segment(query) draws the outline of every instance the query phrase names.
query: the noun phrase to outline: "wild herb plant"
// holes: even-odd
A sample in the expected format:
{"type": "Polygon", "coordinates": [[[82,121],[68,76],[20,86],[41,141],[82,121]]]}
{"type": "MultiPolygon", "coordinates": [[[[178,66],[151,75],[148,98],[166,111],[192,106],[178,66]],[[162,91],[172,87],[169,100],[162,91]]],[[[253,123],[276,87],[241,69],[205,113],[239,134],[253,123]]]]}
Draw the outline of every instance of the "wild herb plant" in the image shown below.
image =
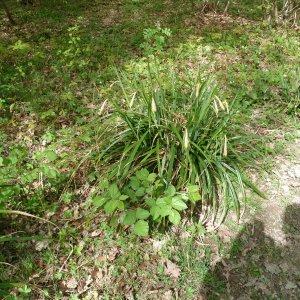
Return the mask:
{"type": "Polygon", "coordinates": [[[144,236],[148,234],[149,230],[149,223],[159,226],[168,222],[178,225],[182,219],[180,213],[188,208],[189,203],[195,203],[201,199],[197,186],[189,186],[186,191],[182,191],[178,192],[172,184],[167,184],[155,173],[150,173],[147,169],[143,168],[135,173],[130,179],[128,183],[120,190],[115,182],[111,184],[107,181],[103,181],[101,186],[104,191],[101,195],[92,198],[93,204],[97,207],[102,207],[107,214],[115,217],[114,223],[126,226],[131,226],[134,233],[140,236],[144,236]]]}
{"type": "Polygon", "coordinates": [[[8,210],[23,209],[35,212],[41,211],[46,204],[44,201],[44,197],[49,193],[53,193],[60,184],[64,181],[65,177],[59,173],[54,164],[54,161],[58,158],[55,152],[51,150],[47,150],[35,153],[34,157],[30,157],[26,148],[18,146],[10,149],[9,154],[0,156],[0,210],[8,210]]]}
{"type": "Polygon", "coordinates": [[[80,29],[80,25],[75,25],[68,28],[68,37],[67,44],[64,50],[59,50],[57,54],[58,54],[61,60],[60,62],[62,67],[66,70],[70,70],[71,71],[75,69],[82,70],[83,68],[88,66],[89,62],[86,58],[84,59],[81,57],[87,57],[90,51],[89,47],[82,44],[81,38],[79,33],[80,29]]]}
{"type": "Polygon", "coordinates": [[[141,47],[144,51],[146,55],[153,55],[153,54],[161,52],[165,47],[167,42],[167,40],[171,35],[171,30],[168,28],[161,28],[159,25],[154,28],[148,28],[144,30],[143,34],[144,38],[144,42],[141,45],[141,47]]]}
{"type": "Polygon", "coordinates": [[[136,171],[146,168],[152,172],[156,172],[165,182],[172,184],[180,191],[189,185],[197,185],[200,197],[195,209],[202,215],[203,221],[212,216],[214,221],[220,212],[220,221],[223,221],[230,207],[234,207],[238,217],[240,213],[240,201],[245,197],[245,186],[259,192],[250,182],[244,174],[245,161],[246,157],[243,152],[245,144],[243,138],[235,135],[231,111],[226,99],[220,99],[217,87],[213,80],[202,80],[198,74],[194,80],[188,79],[185,83],[181,80],[179,75],[172,71],[168,74],[159,74],[150,69],[148,78],[140,81],[136,78],[133,84],[133,95],[128,95],[125,84],[130,84],[128,78],[119,79],[125,98],[123,102],[114,101],[114,112],[117,124],[113,127],[108,127],[101,137],[102,143],[99,158],[103,165],[110,166],[108,171],[109,177],[122,183],[126,183],[136,171]],[[165,80],[160,80],[163,75],[165,80]]]}

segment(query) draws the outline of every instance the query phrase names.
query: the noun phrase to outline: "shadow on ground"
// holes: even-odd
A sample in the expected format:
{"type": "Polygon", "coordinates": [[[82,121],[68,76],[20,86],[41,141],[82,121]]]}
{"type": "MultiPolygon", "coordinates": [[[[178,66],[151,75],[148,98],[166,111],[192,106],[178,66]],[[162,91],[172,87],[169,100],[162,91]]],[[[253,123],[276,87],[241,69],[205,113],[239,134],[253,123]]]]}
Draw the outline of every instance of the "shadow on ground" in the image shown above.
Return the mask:
{"type": "Polygon", "coordinates": [[[224,258],[216,267],[207,274],[205,282],[207,283],[205,293],[207,299],[277,299],[299,299],[300,291],[300,204],[291,204],[286,209],[283,218],[283,223],[282,228],[285,234],[285,244],[281,245],[276,244],[273,239],[267,236],[264,231],[264,224],[259,220],[254,220],[246,226],[233,242],[228,258],[224,258]]]}

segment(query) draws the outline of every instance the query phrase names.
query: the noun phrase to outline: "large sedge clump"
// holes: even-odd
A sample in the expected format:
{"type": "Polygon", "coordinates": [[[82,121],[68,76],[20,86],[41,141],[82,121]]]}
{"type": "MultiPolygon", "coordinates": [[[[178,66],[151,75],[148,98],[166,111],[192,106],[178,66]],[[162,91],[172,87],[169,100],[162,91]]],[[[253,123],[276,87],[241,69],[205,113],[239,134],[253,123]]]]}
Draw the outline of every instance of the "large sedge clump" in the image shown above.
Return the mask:
{"type": "Polygon", "coordinates": [[[240,214],[240,204],[245,195],[245,185],[255,190],[255,188],[246,178],[242,171],[244,164],[240,142],[231,129],[231,115],[228,103],[218,97],[218,90],[213,80],[201,80],[199,75],[192,80],[182,81],[177,73],[171,72],[164,74],[162,80],[160,74],[150,72],[148,77],[144,80],[120,79],[122,89],[125,96],[125,101],[114,102],[114,112],[117,122],[116,127],[110,126],[103,135],[100,158],[103,164],[110,166],[108,173],[111,177],[125,182],[133,173],[142,168],[146,168],[158,173],[165,182],[174,184],[178,189],[183,189],[190,184],[197,185],[201,196],[195,207],[204,217],[212,216],[216,219],[217,214],[223,220],[229,208],[233,207],[238,215],[240,214]],[[128,95],[127,85],[130,85],[132,94],[128,95]]]}

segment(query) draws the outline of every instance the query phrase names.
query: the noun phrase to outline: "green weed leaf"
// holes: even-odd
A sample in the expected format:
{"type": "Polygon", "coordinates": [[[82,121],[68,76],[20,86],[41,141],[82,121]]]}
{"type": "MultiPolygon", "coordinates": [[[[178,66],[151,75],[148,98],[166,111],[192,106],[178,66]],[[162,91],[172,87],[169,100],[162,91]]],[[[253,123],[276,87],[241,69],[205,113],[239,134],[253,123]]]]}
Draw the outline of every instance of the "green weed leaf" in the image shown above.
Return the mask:
{"type": "Polygon", "coordinates": [[[121,195],[121,194],[117,185],[116,184],[112,184],[109,188],[109,194],[112,199],[116,199],[120,197],[121,195]]]}
{"type": "Polygon", "coordinates": [[[55,152],[51,150],[47,150],[43,153],[44,155],[44,157],[50,162],[52,162],[56,160],[57,158],[57,156],[55,152]]]}
{"type": "Polygon", "coordinates": [[[168,216],[170,222],[174,224],[174,225],[178,225],[180,223],[181,217],[178,211],[177,211],[173,209],[174,210],[171,210],[168,216]]]}
{"type": "Polygon", "coordinates": [[[56,170],[53,168],[47,165],[42,165],[41,168],[45,176],[49,178],[54,178],[52,179],[56,178],[57,174],[58,174],[56,170]]]}
{"type": "Polygon", "coordinates": [[[173,185],[169,185],[165,192],[166,197],[167,196],[171,196],[171,197],[175,195],[176,194],[176,190],[174,186],[173,185]]]}
{"type": "Polygon", "coordinates": [[[145,188],[141,187],[139,187],[136,191],[136,195],[137,197],[141,197],[145,195],[145,188]]]}
{"type": "Polygon", "coordinates": [[[161,208],[159,206],[155,205],[156,206],[152,206],[150,210],[150,213],[153,219],[153,220],[157,220],[160,216],[160,214],[161,208]]]}
{"type": "Polygon", "coordinates": [[[133,190],[137,190],[140,186],[140,183],[137,177],[135,176],[131,178],[130,182],[130,186],[131,186],[133,190]]]}
{"type": "Polygon", "coordinates": [[[108,214],[110,214],[114,212],[118,207],[119,201],[117,200],[111,200],[107,202],[104,207],[104,211],[108,214]]]}
{"type": "Polygon", "coordinates": [[[145,200],[145,203],[149,206],[151,207],[155,205],[156,203],[155,199],[151,198],[149,198],[145,200]]]}
{"type": "Polygon", "coordinates": [[[195,185],[189,185],[188,188],[188,194],[190,201],[192,201],[194,203],[200,200],[201,200],[201,196],[199,192],[199,186],[195,185]]]}
{"type": "Polygon", "coordinates": [[[141,181],[147,181],[149,175],[149,171],[146,169],[142,169],[136,172],[136,177],[141,181]]]}
{"type": "Polygon", "coordinates": [[[150,173],[152,174],[149,174],[147,180],[149,181],[147,182],[154,183],[157,176],[155,173],[150,173]]]}
{"type": "Polygon", "coordinates": [[[136,211],[136,215],[137,219],[139,219],[144,220],[148,218],[150,214],[149,211],[141,208],[138,208],[136,211]]]}
{"type": "Polygon", "coordinates": [[[167,216],[171,213],[172,209],[171,206],[167,205],[163,206],[160,206],[160,214],[162,217],[166,217],[167,216]]]}
{"type": "Polygon", "coordinates": [[[140,220],[136,222],[134,226],[134,233],[139,236],[143,236],[141,237],[147,236],[149,231],[149,227],[148,222],[147,222],[143,220],[140,220]]]}
{"type": "Polygon", "coordinates": [[[180,198],[182,197],[176,196],[172,198],[172,207],[176,209],[177,210],[181,211],[186,209],[187,207],[186,203],[180,198]]]}
{"type": "Polygon", "coordinates": [[[125,209],[125,205],[123,201],[118,200],[117,203],[117,208],[121,210],[124,210],[125,209]]]}
{"type": "Polygon", "coordinates": [[[100,207],[104,205],[107,200],[105,197],[101,196],[96,196],[92,199],[92,203],[97,207],[100,207]]]}
{"type": "Polygon", "coordinates": [[[119,198],[119,200],[124,201],[130,197],[126,195],[121,195],[119,198]]]}
{"type": "Polygon", "coordinates": [[[124,225],[133,225],[136,221],[136,212],[131,210],[132,211],[128,211],[125,216],[123,222],[124,225]]]}

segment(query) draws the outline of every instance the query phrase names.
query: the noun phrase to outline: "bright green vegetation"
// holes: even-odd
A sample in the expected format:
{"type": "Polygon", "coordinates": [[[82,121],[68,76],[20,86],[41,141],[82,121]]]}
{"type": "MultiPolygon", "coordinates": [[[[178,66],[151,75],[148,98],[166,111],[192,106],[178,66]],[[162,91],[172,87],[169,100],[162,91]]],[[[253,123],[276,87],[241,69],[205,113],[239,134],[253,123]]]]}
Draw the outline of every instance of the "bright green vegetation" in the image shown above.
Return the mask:
{"type": "MultiPolygon", "coordinates": [[[[258,1],[243,1],[229,5],[227,14],[223,14],[227,1],[205,4],[200,1],[107,1],[41,1],[33,6],[6,0],[18,25],[10,26],[1,10],[0,61],[0,291],[9,299],[60,299],[65,295],[71,299],[97,299],[98,295],[106,299],[121,299],[125,296],[156,298],[170,292],[182,299],[193,299],[208,289],[217,295],[226,289],[223,283],[209,270],[217,252],[240,251],[238,241],[230,247],[220,239],[217,233],[208,233],[206,229],[219,225],[233,211],[238,219],[244,205],[254,210],[259,206],[260,199],[246,194],[263,196],[249,178],[252,170],[261,171],[262,157],[269,159],[285,147],[272,136],[273,129],[292,130],[297,127],[300,104],[300,43],[299,34],[292,26],[274,25],[264,20],[265,6],[258,1]],[[44,219],[27,218],[22,212],[44,219]]],[[[233,232],[238,226],[229,219],[233,232]]]]}

